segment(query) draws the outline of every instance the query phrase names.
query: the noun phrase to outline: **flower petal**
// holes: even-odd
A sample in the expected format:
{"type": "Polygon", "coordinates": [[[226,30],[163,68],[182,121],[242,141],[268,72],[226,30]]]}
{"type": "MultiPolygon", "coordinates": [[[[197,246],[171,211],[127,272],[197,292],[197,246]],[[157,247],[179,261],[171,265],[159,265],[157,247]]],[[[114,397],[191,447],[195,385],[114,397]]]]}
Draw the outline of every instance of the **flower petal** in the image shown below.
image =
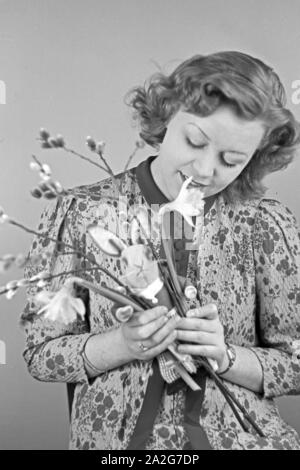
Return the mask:
{"type": "Polygon", "coordinates": [[[86,310],[85,305],[82,299],[80,298],[73,298],[71,302],[72,302],[72,306],[73,306],[75,311],[80,315],[82,319],[84,318],[86,310]]]}

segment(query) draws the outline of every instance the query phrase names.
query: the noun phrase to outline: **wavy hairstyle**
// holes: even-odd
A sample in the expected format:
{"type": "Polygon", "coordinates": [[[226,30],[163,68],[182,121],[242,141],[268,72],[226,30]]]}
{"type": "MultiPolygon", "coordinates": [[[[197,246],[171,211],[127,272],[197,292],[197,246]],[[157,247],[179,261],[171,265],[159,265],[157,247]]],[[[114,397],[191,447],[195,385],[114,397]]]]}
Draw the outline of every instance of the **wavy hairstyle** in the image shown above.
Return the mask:
{"type": "Polygon", "coordinates": [[[300,144],[300,125],[291,111],[286,108],[286,92],[276,72],[262,61],[247,54],[236,51],[224,51],[207,55],[195,55],[181,63],[169,76],[161,72],[154,73],[144,85],[132,88],[125,96],[125,103],[133,109],[133,121],[140,125],[140,137],[148,144],[157,149],[163,140],[168,122],[179,109],[204,117],[210,115],[220,106],[226,104],[232,106],[239,117],[249,120],[259,119],[265,125],[265,134],[258,148],[247,165],[236,179],[222,192],[226,200],[231,202],[262,197],[267,188],[262,184],[262,179],[269,173],[283,169],[292,161],[300,144]]]}

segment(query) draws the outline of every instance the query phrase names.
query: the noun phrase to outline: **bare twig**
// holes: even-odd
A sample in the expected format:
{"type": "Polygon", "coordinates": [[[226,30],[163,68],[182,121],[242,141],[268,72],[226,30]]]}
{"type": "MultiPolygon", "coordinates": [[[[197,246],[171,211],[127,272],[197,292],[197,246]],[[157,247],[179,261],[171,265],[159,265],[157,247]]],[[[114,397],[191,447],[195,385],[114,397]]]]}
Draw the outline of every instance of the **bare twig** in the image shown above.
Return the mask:
{"type": "Polygon", "coordinates": [[[82,159],[97,167],[103,171],[109,173],[107,169],[101,165],[100,165],[91,159],[77,152],[72,149],[65,146],[62,148],[67,152],[72,154],[77,157],[82,159]]]}

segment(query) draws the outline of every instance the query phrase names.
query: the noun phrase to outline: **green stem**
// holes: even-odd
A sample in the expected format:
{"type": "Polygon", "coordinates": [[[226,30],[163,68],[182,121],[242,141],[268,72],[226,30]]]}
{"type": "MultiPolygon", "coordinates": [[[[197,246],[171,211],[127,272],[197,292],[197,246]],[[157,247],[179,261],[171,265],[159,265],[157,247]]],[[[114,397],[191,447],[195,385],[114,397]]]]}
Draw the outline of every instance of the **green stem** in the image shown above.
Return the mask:
{"type": "Polygon", "coordinates": [[[100,286],[96,286],[90,282],[79,278],[75,277],[70,279],[71,280],[101,295],[119,304],[132,306],[135,310],[140,312],[144,310],[138,303],[132,300],[132,299],[121,293],[112,289],[100,286]]]}

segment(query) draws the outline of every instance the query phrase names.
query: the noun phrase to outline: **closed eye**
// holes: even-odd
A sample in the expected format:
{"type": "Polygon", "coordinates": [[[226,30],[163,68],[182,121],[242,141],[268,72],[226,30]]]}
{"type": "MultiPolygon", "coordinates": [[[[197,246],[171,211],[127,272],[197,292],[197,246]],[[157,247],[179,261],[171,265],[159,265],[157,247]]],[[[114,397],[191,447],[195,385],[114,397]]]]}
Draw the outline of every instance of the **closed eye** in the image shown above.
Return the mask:
{"type": "Polygon", "coordinates": [[[231,168],[236,166],[238,164],[234,163],[228,163],[225,159],[224,154],[222,151],[221,154],[222,163],[226,166],[231,168]]]}
{"type": "Polygon", "coordinates": [[[187,138],[186,141],[191,147],[200,149],[205,147],[208,144],[195,144],[187,138]]]}
{"type": "MultiPolygon", "coordinates": [[[[224,156],[224,152],[220,152],[222,163],[223,164],[227,167],[229,167],[231,168],[236,166],[238,164],[234,163],[229,163],[225,160],[224,156]]],[[[187,138],[186,141],[192,148],[202,149],[203,148],[208,144],[204,143],[206,144],[195,144],[187,138]]]]}

